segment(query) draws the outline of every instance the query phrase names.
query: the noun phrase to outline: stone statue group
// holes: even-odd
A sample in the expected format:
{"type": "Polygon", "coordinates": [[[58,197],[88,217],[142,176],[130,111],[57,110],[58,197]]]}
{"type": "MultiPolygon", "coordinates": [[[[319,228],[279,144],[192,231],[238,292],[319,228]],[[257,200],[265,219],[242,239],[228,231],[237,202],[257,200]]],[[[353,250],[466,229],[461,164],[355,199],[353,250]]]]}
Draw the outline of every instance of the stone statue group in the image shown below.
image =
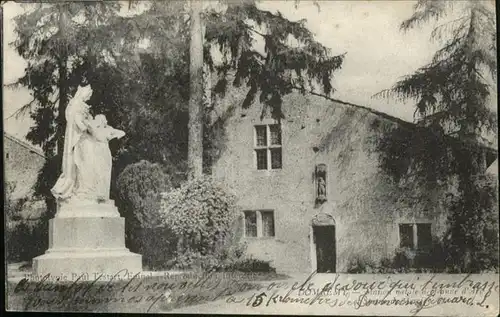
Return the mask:
{"type": "Polygon", "coordinates": [[[111,178],[112,158],[108,143],[111,139],[123,137],[126,133],[108,126],[106,116],[99,114],[92,118],[87,102],[92,94],[91,86],[80,86],[74,97],[69,103],[65,112],[66,126],[62,164],[62,173],[51,191],[56,199],[67,201],[75,199],[105,202],[109,200],[111,178]]]}
{"type": "Polygon", "coordinates": [[[108,143],[111,139],[123,137],[126,133],[108,126],[105,115],[99,114],[94,117],[90,114],[89,105],[86,103],[92,95],[92,88],[87,87],[79,87],[75,95],[68,105],[65,112],[66,125],[62,164],[62,173],[51,191],[58,203],[55,217],[49,220],[49,248],[44,254],[33,258],[33,271],[35,276],[48,276],[61,278],[70,281],[87,280],[89,276],[107,279],[116,279],[123,272],[142,272],[142,256],[131,252],[125,247],[125,219],[121,217],[110,196],[112,158],[108,143]]]}

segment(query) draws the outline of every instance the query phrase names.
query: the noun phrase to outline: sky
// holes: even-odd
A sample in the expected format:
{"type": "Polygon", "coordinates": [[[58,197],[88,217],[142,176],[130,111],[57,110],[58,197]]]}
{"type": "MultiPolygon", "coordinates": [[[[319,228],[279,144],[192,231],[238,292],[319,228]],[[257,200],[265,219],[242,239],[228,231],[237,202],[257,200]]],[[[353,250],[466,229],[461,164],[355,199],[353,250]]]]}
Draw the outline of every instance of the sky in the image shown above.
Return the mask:
{"type": "MultiPolygon", "coordinates": [[[[429,62],[439,45],[430,41],[430,35],[434,25],[432,24],[405,33],[399,30],[400,23],[412,14],[415,1],[318,1],[320,9],[311,1],[302,0],[296,9],[293,1],[264,1],[260,4],[261,8],[272,11],[279,11],[290,20],[306,19],[308,28],[316,35],[316,39],[331,50],[333,54],[347,53],[341,70],[335,73],[333,85],[336,90],[334,98],[372,108],[409,121],[413,121],[414,108],[412,103],[403,104],[394,100],[371,98],[377,92],[391,87],[397,80],[429,62]]],[[[15,39],[13,18],[24,11],[19,4],[10,2],[4,5],[4,44],[4,83],[11,83],[23,75],[26,63],[8,44],[15,39]]],[[[28,90],[13,90],[4,88],[4,127],[7,132],[23,138],[32,123],[28,118],[14,118],[6,119],[20,107],[31,100],[28,90]]]]}

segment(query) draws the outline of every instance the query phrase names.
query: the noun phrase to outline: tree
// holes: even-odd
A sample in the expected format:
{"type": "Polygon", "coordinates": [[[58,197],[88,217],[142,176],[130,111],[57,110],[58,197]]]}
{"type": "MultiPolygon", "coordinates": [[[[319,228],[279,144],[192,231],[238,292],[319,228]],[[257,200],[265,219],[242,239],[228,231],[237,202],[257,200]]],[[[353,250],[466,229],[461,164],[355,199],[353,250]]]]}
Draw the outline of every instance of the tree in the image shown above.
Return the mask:
{"type": "Polygon", "coordinates": [[[415,13],[401,24],[401,29],[406,31],[422,23],[442,20],[457,7],[461,10],[459,18],[444,23],[434,28],[431,39],[443,41],[443,46],[435,53],[431,62],[399,81],[390,89],[380,92],[377,96],[416,100],[415,115],[422,119],[417,124],[426,128],[404,135],[399,130],[383,142],[389,148],[398,143],[406,149],[410,148],[412,163],[420,167],[423,177],[435,183],[453,174],[458,176],[458,194],[450,206],[449,229],[445,242],[451,257],[448,262],[455,270],[474,272],[489,268],[485,266],[495,263],[498,268],[498,227],[491,229],[490,223],[495,197],[489,194],[490,189],[484,186],[487,149],[481,144],[485,133],[494,131],[497,126],[496,115],[489,106],[491,92],[495,89],[497,79],[495,15],[490,2],[473,0],[460,2],[429,0],[419,0],[415,6],[415,13]],[[493,255],[497,257],[496,261],[484,260],[493,255]],[[491,230],[496,230],[496,234],[491,235],[491,230]],[[438,169],[445,173],[435,173],[438,169]],[[397,135],[398,140],[393,139],[397,135]]]}
{"type": "Polygon", "coordinates": [[[55,147],[59,153],[63,149],[65,125],[65,110],[71,93],[80,84],[83,75],[82,67],[86,62],[80,58],[82,51],[88,54],[97,53],[91,46],[94,41],[93,32],[97,26],[105,24],[109,16],[116,13],[119,8],[118,4],[101,1],[96,3],[72,2],[57,2],[36,4],[33,9],[15,18],[17,39],[12,43],[18,52],[28,63],[25,74],[14,86],[25,86],[33,92],[33,101],[21,108],[21,112],[29,110],[36,124],[28,133],[27,139],[37,145],[41,145],[45,153],[50,156],[54,155],[55,147]]]}
{"type": "Polygon", "coordinates": [[[65,120],[65,112],[70,96],[82,81],[89,60],[82,57],[100,53],[92,47],[90,43],[95,43],[94,31],[97,27],[106,23],[109,16],[115,14],[120,7],[115,3],[106,3],[102,1],[97,3],[73,2],[56,2],[35,4],[27,12],[15,17],[17,39],[12,44],[20,55],[28,62],[24,76],[11,86],[15,87],[24,86],[32,92],[33,100],[19,109],[17,114],[29,111],[30,115],[35,122],[25,137],[34,144],[42,146],[47,158],[46,163],[42,169],[36,185],[36,193],[44,196],[50,211],[54,212],[55,206],[49,190],[54,184],[60,167],[60,162],[64,142],[65,120]]]}
{"type": "MultiPolygon", "coordinates": [[[[240,3],[220,1],[226,6],[223,10],[210,9],[203,11],[204,35],[203,53],[199,44],[203,38],[200,33],[201,26],[198,19],[198,13],[201,9],[201,1],[192,1],[192,12],[181,6],[176,12],[179,16],[186,12],[191,28],[190,36],[191,74],[189,140],[188,164],[190,172],[193,176],[201,176],[203,149],[202,143],[204,118],[201,111],[203,96],[203,90],[201,86],[201,56],[211,72],[217,72],[219,79],[213,90],[216,95],[223,96],[227,89],[231,76],[233,85],[238,87],[245,84],[249,88],[246,98],[241,106],[245,108],[250,106],[258,94],[260,102],[264,104],[263,115],[268,108],[275,119],[283,119],[282,97],[296,89],[304,93],[309,89],[314,90],[319,85],[327,95],[334,91],[331,82],[333,73],[341,67],[344,55],[331,56],[330,50],[314,40],[313,34],[307,29],[305,20],[295,22],[287,19],[281,14],[259,9],[256,0],[245,0],[240,3]],[[217,47],[224,57],[220,64],[212,55],[212,46],[217,47]],[[255,40],[265,41],[265,52],[259,52],[254,45],[255,40]],[[292,38],[296,43],[290,44],[292,38]]],[[[161,2],[154,2],[153,7],[161,7],[161,2]]]]}
{"type": "MultiPolygon", "coordinates": [[[[187,145],[189,130],[196,124],[188,124],[189,72],[190,14],[182,2],[154,1],[141,12],[131,16],[118,15],[119,5],[115,3],[51,3],[39,4],[32,11],[20,16],[16,22],[18,38],[14,44],[19,52],[29,63],[26,74],[17,84],[25,86],[33,92],[34,100],[22,109],[30,111],[35,123],[27,137],[35,144],[41,145],[49,158],[39,178],[37,191],[50,199],[50,189],[56,180],[59,156],[53,156],[57,143],[62,144],[64,135],[64,109],[74,89],[83,81],[92,85],[94,93],[90,102],[93,111],[107,114],[110,124],[127,131],[127,136],[118,144],[112,141],[111,147],[117,158],[116,175],[128,164],[144,159],[171,165],[173,170],[182,170],[187,157],[198,157],[196,165],[200,167],[203,147],[197,146],[196,154],[188,155],[187,145]],[[43,27],[40,31],[35,30],[36,25],[43,27]]],[[[271,107],[276,118],[281,118],[281,97],[296,88],[305,92],[306,85],[320,84],[328,93],[333,90],[329,81],[334,71],[341,66],[343,56],[330,57],[327,49],[315,41],[305,26],[305,21],[293,22],[287,20],[282,15],[260,10],[254,2],[247,2],[241,5],[229,3],[224,11],[204,10],[205,40],[202,51],[204,63],[213,71],[217,71],[221,77],[214,90],[218,95],[223,95],[232,72],[236,74],[234,85],[248,84],[249,92],[243,106],[248,108],[260,90],[262,103],[271,107]],[[266,52],[260,53],[251,45],[255,36],[266,42],[266,52]],[[216,43],[224,57],[221,64],[212,55],[209,46],[216,43]],[[287,37],[296,38],[298,44],[294,46],[288,43],[287,37]]],[[[202,142],[203,134],[197,133],[196,142],[202,142]]],[[[196,123],[205,118],[198,114],[196,123]]]]}
{"type": "Polygon", "coordinates": [[[203,6],[203,1],[190,1],[191,8],[190,43],[190,82],[189,119],[188,156],[188,170],[190,178],[197,178],[202,176],[203,170],[203,124],[204,119],[203,112],[203,97],[204,93],[203,86],[203,37],[201,21],[201,13],[203,6]]]}
{"type": "Polygon", "coordinates": [[[245,85],[250,88],[241,107],[248,108],[259,94],[259,101],[264,105],[263,115],[268,108],[273,118],[280,120],[284,117],[282,109],[282,97],[296,89],[305,94],[308,89],[314,90],[319,86],[327,96],[334,91],[331,81],[334,72],[342,67],[344,55],[332,56],[330,50],[314,39],[314,35],[306,28],[306,20],[292,21],[285,18],[280,12],[274,13],[260,9],[257,5],[257,1],[247,0],[240,3],[228,2],[227,8],[223,13],[212,10],[206,14],[206,33],[205,60],[211,70],[217,71],[220,77],[214,88],[215,94],[224,95],[228,85],[229,78],[234,77],[232,84],[237,87],[245,85]],[[222,63],[217,66],[209,52],[213,45],[218,47],[223,56],[222,63]],[[259,52],[254,45],[254,41],[263,41],[265,45],[265,52],[259,52]]]}
{"type": "Polygon", "coordinates": [[[107,115],[111,124],[127,132],[126,136],[119,142],[110,145],[115,156],[115,162],[113,170],[113,179],[128,165],[144,159],[156,163],[160,163],[173,180],[176,186],[185,178],[188,131],[189,69],[189,29],[182,15],[178,15],[180,2],[162,2],[151,2],[145,9],[133,15],[116,16],[104,27],[99,29],[98,38],[107,57],[104,62],[88,69],[87,76],[94,88],[94,94],[89,102],[96,113],[103,113],[107,115]]]}
{"type": "Polygon", "coordinates": [[[489,2],[472,0],[459,2],[431,0],[419,0],[415,6],[415,13],[407,20],[401,24],[401,29],[405,31],[432,20],[438,21],[444,19],[454,6],[462,9],[459,18],[444,23],[434,28],[430,39],[443,42],[443,46],[435,53],[431,62],[399,81],[391,89],[380,92],[377,96],[388,97],[396,97],[404,100],[413,99],[417,100],[415,113],[426,119],[422,121],[427,125],[439,126],[463,140],[469,139],[478,140],[485,129],[490,130],[495,129],[497,124],[496,116],[488,106],[491,91],[496,88],[490,83],[495,82],[497,78],[495,14],[489,2]]]}
{"type": "MultiPolygon", "coordinates": [[[[130,17],[117,14],[120,8],[116,2],[100,3],[73,3],[37,4],[16,20],[16,32],[18,37],[13,44],[19,52],[29,63],[24,76],[12,86],[24,86],[33,92],[34,100],[20,109],[19,113],[29,111],[35,122],[27,137],[31,142],[42,146],[48,158],[38,178],[35,193],[44,197],[51,209],[55,208],[50,190],[59,175],[60,155],[55,154],[56,142],[63,142],[64,132],[64,110],[57,109],[66,107],[59,97],[66,86],[69,96],[79,84],[90,84],[94,91],[90,102],[93,113],[104,113],[112,125],[127,131],[127,136],[119,142],[112,141],[110,145],[114,154],[115,163],[113,181],[126,165],[145,159],[161,163],[177,185],[184,177],[175,172],[184,170],[187,136],[187,108],[189,75],[187,71],[188,59],[184,21],[175,14],[174,3],[154,4],[147,12],[130,17]],[[59,64],[61,46],[68,41],[67,80],[60,80],[59,64]],[[68,24],[64,33],[59,33],[57,21],[62,12],[68,14],[68,24]],[[154,39],[161,37],[162,41],[152,40],[148,50],[140,49],[140,42],[148,37],[154,39]],[[61,91],[58,86],[60,82],[64,85],[61,91]],[[49,30],[54,33],[42,33],[49,30]]],[[[112,182],[112,194],[114,192],[115,182],[112,182]]]]}

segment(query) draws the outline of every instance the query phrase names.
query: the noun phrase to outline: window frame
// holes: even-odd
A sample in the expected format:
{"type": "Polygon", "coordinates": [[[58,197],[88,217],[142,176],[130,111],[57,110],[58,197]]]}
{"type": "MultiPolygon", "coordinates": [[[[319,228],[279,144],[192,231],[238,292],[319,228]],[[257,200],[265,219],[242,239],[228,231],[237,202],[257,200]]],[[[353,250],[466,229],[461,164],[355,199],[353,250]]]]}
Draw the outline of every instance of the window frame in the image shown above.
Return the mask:
{"type": "Polygon", "coordinates": [[[254,141],[254,147],[253,151],[254,159],[254,168],[258,171],[278,171],[283,169],[283,142],[282,125],[278,123],[262,123],[253,125],[254,141]],[[266,145],[258,145],[258,131],[257,133],[259,127],[265,127],[266,135],[266,145]],[[272,165],[273,161],[272,158],[272,154],[273,150],[279,150],[281,155],[280,156],[280,168],[273,168],[272,165]],[[277,126],[279,134],[280,144],[272,144],[271,129],[272,126],[277,126]],[[266,168],[259,169],[258,158],[258,151],[265,151],[266,157],[266,168]]]}
{"type": "Polygon", "coordinates": [[[276,222],[275,211],[271,209],[260,209],[256,210],[249,209],[243,211],[243,238],[248,239],[276,239],[276,222]],[[246,216],[248,212],[254,213],[256,217],[256,236],[247,236],[247,227],[246,216]],[[264,229],[263,214],[267,213],[272,215],[273,235],[271,236],[264,235],[264,229]]]}
{"type": "Polygon", "coordinates": [[[418,227],[424,225],[429,225],[430,241],[430,246],[432,245],[432,241],[433,223],[431,222],[402,222],[398,224],[398,249],[408,249],[417,252],[426,252],[429,250],[426,248],[421,246],[419,240],[423,240],[420,235],[419,239],[418,227]],[[412,247],[406,247],[401,246],[402,241],[401,227],[406,225],[411,227],[412,239],[412,247]]]}

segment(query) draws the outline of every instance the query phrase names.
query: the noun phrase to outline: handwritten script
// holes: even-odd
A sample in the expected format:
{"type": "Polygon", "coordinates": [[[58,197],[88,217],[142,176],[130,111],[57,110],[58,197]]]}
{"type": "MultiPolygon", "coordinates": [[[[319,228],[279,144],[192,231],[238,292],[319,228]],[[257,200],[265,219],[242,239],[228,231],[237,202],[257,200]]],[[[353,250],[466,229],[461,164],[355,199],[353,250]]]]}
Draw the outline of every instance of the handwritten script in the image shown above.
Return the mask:
{"type": "Polygon", "coordinates": [[[442,315],[451,310],[457,312],[450,314],[481,315],[496,315],[498,311],[499,286],[497,274],[481,275],[419,274],[369,275],[333,274],[311,274],[302,278],[275,280],[258,279],[253,276],[218,273],[201,274],[196,276],[158,276],[150,278],[137,274],[122,278],[131,273],[121,271],[104,281],[98,276],[90,280],[81,280],[89,277],[82,276],[71,282],[55,282],[48,275],[36,281],[25,278],[15,285],[12,296],[23,296],[23,310],[103,311],[160,312],[205,303],[209,313],[237,312],[242,313],[296,313],[299,305],[301,312],[312,313],[330,313],[334,307],[339,314],[353,315],[366,312],[371,314],[426,315],[442,315]]]}
{"type": "Polygon", "coordinates": [[[284,283],[270,283],[263,292],[255,292],[248,298],[243,298],[236,296],[231,296],[225,301],[229,303],[236,302],[245,302],[246,306],[255,307],[270,306],[282,304],[295,304],[307,306],[323,306],[333,308],[348,308],[354,312],[375,307],[388,308],[394,308],[399,307],[398,311],[415,315],[422,311],[444,305],[455,305],[487,311],[487,310],[498,311],[498,297],[499,289],[498,278],[487,279],[483,276],[461,275],[430,275],[407,275],[405,280],[401,275],[384,276],[380,275],[364,276],[360,278],[355,275],[342,275],[336,274],[329,278],[324,276],[318,279],[313,272],[304,282],[284,283]],[[408,310],[400,310],[407,306],[408,310]]]}

